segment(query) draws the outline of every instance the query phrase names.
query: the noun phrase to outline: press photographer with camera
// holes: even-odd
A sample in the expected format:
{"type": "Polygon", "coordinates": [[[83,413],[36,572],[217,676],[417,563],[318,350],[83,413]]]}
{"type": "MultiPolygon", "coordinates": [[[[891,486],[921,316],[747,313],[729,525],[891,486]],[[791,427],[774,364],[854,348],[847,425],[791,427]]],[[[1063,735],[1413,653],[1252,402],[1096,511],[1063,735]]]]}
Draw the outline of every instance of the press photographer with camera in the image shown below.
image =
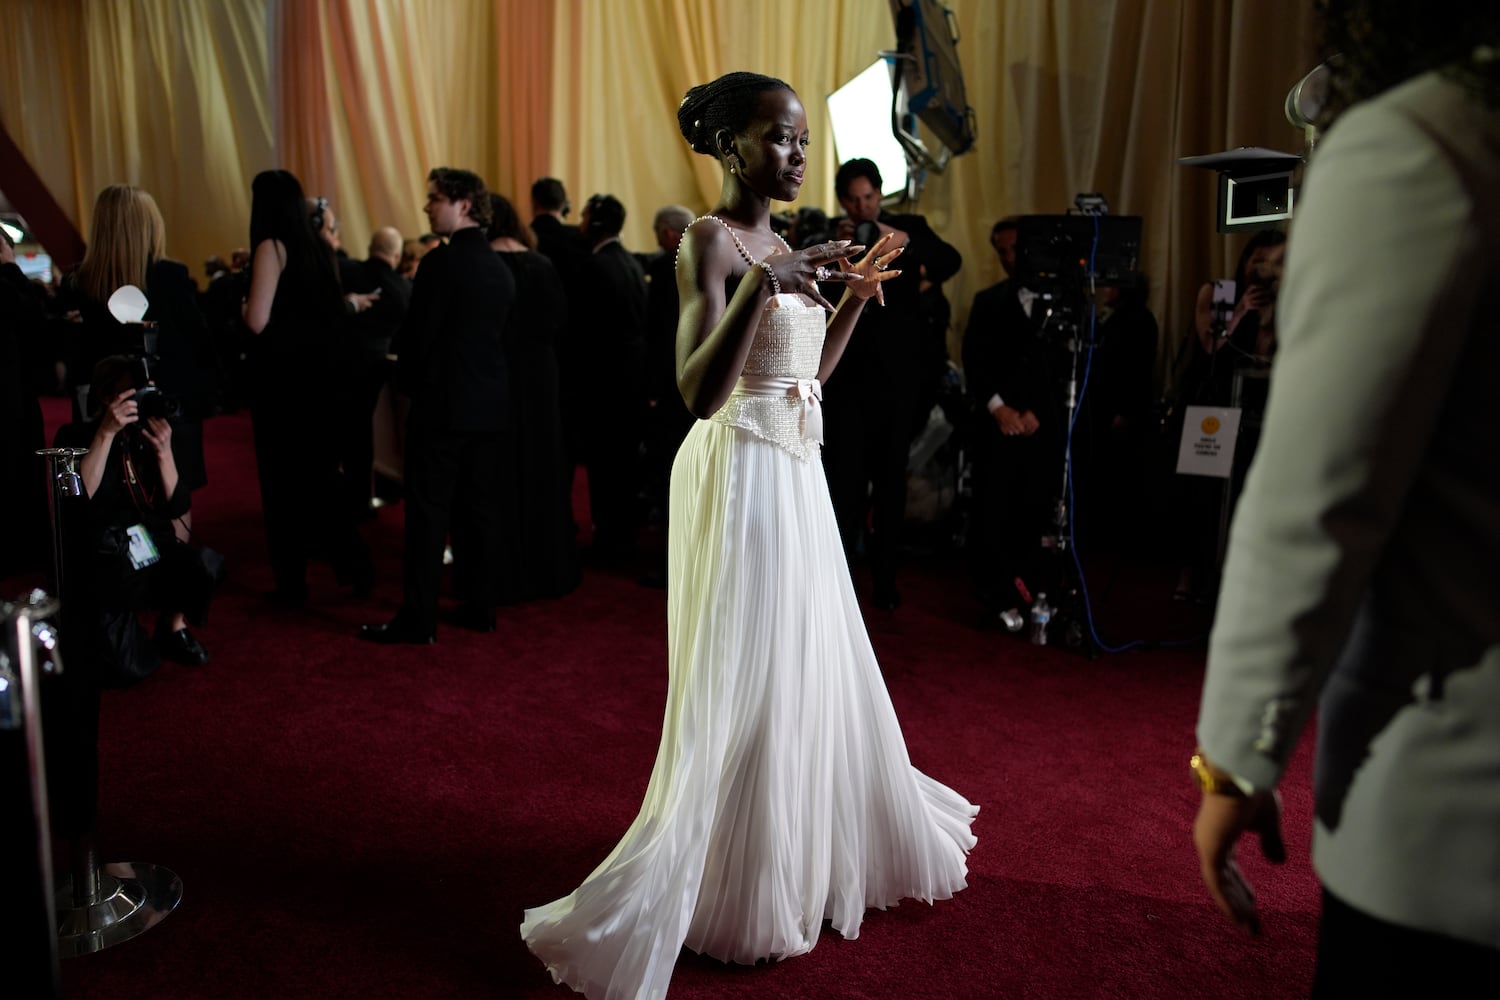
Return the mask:
{"type": "Polygon", "coordinates": [[[64,425],[56,435],[55,446],[88,448],[78,465],[86,503],[64,505],[65,581],[70,633],[84,636],[79,645],[91,651],[86,661],[97,667],[101,687],[121,686],[155,671],[160,658],[191,665],[207,664],[210,656],[188,626],[203,627],[212,591],[222,577],[222,558],[216,553],[181,540],[173,525],[188,515],[192,499],[175,463],[173,426],[164,416],[163,396],[146,380],[138,359],[115,354],[100,361],[93,369],[88,397],[89,421],[64,425]],[[151,611],[159,612],[153,644],[147,642],[138,614],[151,611]]]}
{"type": "Polygon", "coordinates": [[[869,554],[875,606],[887,611],[901,604],[896,581],[907,499],[907,463],[911,442],[925,422],[937,386],[947,372],[946,325],[938,332],[927,311],[938,298],[931,291],[957,274],[963,264],[960,252],[937,235],[922,215],[885,212],[882,207],[883,178],[873,160],[858,158],[843,162],[835,176],[835,192],[845,215],[835,223],[834,238],[871,246],[888,234],[887,251],[902,247],[901,277],[884,283],[880,303],[863,311],[836,372],[824,387],[825,438],[823,460],[845,550],[853,565],[861,548],[869,554]]]}

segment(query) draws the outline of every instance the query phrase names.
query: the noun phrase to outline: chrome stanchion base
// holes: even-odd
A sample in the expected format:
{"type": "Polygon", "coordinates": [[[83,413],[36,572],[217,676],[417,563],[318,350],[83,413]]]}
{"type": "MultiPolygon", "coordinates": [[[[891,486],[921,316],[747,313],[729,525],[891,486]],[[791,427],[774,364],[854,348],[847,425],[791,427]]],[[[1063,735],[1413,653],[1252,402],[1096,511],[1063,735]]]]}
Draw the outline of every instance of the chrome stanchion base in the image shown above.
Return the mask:
{"type": "Polygon", "coordinates": [[[135,937],[159,923],[176,908],[182,898],[182,882],[172,871],[156,865],[133,863],[116,863],[103,866],[98,875],[97,901],[81,906],[75,899],[72,875],[63,875],[58,879],[55,896],[58,928],[58,949],[60,957],[70,957],[97,952],[135,937]]]}

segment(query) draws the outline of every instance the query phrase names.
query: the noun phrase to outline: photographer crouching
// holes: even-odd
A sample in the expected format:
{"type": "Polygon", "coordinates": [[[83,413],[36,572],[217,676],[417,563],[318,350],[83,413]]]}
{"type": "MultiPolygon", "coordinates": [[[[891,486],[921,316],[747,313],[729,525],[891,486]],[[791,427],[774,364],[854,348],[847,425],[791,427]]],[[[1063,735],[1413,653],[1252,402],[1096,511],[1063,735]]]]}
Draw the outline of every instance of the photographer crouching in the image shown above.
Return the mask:
{"type": "Polygon", "coordinates": [[[65,612],[71,633],[81,637],[101,687],[122,687],[155,671],[163,659],[190,665],[206,665],[210,656],[189,627],[204,627],[211,593],[223,577],[223,558],[215,551],[185,542],[174,528],[190,512],[190,492],[181,481],[173,451],[169,401],[145,377],[139,359],[112,354],[93,368],[87,422],[65,425],[56,436],[57,447],[88,447],[78,466],[87,502],[65,508],[66,568],[65,612]],[[153,641],[149,641],[138,615],[152,610],[159,614],[153,641]]]}

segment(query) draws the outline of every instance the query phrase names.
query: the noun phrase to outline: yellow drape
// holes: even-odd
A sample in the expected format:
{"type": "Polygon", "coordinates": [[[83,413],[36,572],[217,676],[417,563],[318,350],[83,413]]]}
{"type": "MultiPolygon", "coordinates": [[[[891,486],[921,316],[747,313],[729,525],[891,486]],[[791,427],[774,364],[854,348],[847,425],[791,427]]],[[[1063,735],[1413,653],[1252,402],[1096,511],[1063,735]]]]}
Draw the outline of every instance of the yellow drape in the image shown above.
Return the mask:
{"type": "Polygon", "coordinates": [[[94,198],[111,183],[134,183],[153,193],[167,223],[169,252],[195,265],[211,252],[225,254],[248,239],[249,184],[254,171],[272,162],[269,62],[264,0],[217,0],[213,3],[154,0],[7,0],[0,46],[0,119],[86,239],[94,198]]]}
{"type": "MultiPolygon", "coordinates": [[[[717,166],[687,149],[676,128],[675,109],[687,87],[732,69],[750,69],[786,78],[802,95],[816,143],[802,202],[835,211],[831,179],[837,164],[823,98],[895,44],[888,0],[208,0],[6,0],[7,32],[0,39],[0,120],[85,233],[94,194],[109,182],[132,181],[154,192],[168,221],[170,251],[191,263],[245,242],[250,178],[260,169],[278,165],[298,172],[309,192],[331,198],[351,254],[361,257],[371,229],[391,223],[410,236],[426,227],[420,212],[426,171],[435,165],[469,166],[528,215],[527,188],[537,175],[559,175],[578,204],[595,191],[615,193],[630,211],[624,241],[634,250],[653,249],[650,216],[663,203],[709,208],[720,190],[717,166]]],[[[1301,136],[1281,117],[1284,94],[1311,66],[1311,4],[1303,0],[950,0],[960,34],[958,56],[979,127],[976,147],[927,179],[917,208],[965,255],[965,267],[946,289],[955,312],[955,345],[974,293],[1001,277],[986,236],[995,219],[1008,213],[1063,213],[1079,191],[1103,192],[1113,212],[1144,217],[1143,268],[1164,333],[1162,368],[1186,329],[1196,286],[1229,270],[1240,241],[1213,233],[1213,174],[1175,165],[1176,158],[1252,144],[1300,152],[1301,136]]]]}

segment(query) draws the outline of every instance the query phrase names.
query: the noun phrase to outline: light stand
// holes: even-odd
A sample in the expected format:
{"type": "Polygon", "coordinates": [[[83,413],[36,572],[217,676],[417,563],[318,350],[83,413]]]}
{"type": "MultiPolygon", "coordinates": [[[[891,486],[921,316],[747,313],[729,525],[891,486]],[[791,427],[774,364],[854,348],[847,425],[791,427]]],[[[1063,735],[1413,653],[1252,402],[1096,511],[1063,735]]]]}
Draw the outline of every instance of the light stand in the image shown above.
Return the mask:
{"type": "MultiPolygon", "coordinates": [[[[1092,338],[1082,338],[1077,320],[1070,318],[1062,321],[1058,333],[1066,332],[1070,359],[1068,379],[1063,386],[1064,436],[1060,487],[1053,508],[1053,534],[1043,536],[1040,545],[1059,561],[1059,569],[1052,575],[1054,582],[1049,602],[1056,611],[1050,626],[1054,630],[1060,626],[1064,629],[1063,644],[1080,649],[1092,659],[1098,656],[1099,650],[1080,608],[1082,601],[1082,590],[1073,550],[1072,535],[1072,488],[1073,466],[1071,441],[1075,418],[1081,397],[1080,362],[1088,351],[1090,356],[1095,346],[1092,338]]],[[[1058,312],[1065,315],[1071,312],[1071,307],[1063,306],[1058,312]]],[[[1046,324],[1055,314],[1050,309],[1046,324]]],[[[1088,371],[1088,362],[1084,361],[1084,371],[1088,371]]]]}
{"type": "MultiPolygon", "coordinates": [[[[164,919],[182,900],[182,882],[171,870],[154,865],[134,863],[100,864],[93,829],[69,839],[69,872],[56,880],[54,901],[57,951],[63,958],[93,953],[135,937],[164,919]]],[[[65,565],[64,504],[84,502],[83,484],[77,470],[77,460],[89,450],[85,448],[51,448],[37,451],[49,460],[49,512],[51,516],[55,590],[64,600],[65,565]]],[[[75,678],[68,683],[72,688],[90,682],[75,678]]],[[[97,755],[97,746],[84,751],[97,755]]],[[[61,690],[56,694],[66,697],[68,692],[61,690]]]]}

